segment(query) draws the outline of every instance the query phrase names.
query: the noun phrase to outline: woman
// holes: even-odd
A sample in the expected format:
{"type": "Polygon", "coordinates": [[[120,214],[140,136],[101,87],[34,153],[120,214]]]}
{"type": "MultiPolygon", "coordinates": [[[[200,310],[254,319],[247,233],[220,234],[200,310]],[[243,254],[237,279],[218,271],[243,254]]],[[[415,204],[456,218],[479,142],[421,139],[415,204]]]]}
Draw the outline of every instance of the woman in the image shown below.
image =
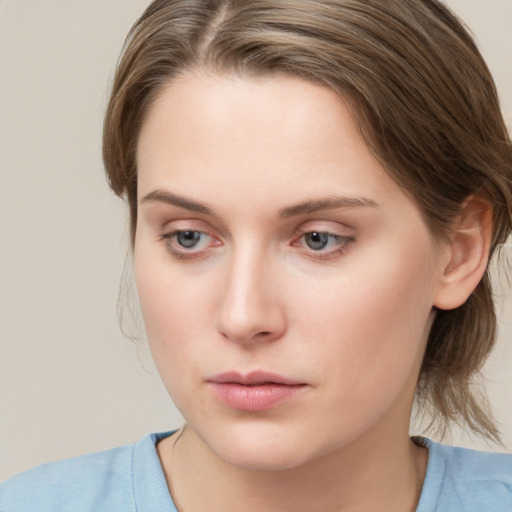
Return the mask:
{"type": "Polygon", "coordinates": [[[337,511],[507,510],[512,508],[512,457],[452,448],[408,435],[414,397],[422,409],[430,406],[441,425],[460,419],[476,432],[495,440],[499,435],[485,404],[474,395],[470,383],[493,346],[496,323],[487,268],[489,259],[510,234],[512,215],[512,151],[491,77],[471,39],[453,15],[439,2],[414,0],[358,1],[158,1],[153,2],[131,30],[119,65],[104,125],[104,160],[111,188],[128,201],[137,286],[152,354],[168,391],[187,421],[180,432],[150,435],[135,445],[39,468],[6,482],[0,493],[0,510],[337,511]]]}

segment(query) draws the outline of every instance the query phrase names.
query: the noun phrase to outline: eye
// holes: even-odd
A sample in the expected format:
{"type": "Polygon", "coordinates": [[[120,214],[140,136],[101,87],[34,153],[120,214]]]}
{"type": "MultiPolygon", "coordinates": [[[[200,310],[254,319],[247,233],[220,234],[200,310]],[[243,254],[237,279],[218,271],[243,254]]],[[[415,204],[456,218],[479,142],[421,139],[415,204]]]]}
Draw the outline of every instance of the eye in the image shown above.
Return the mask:
{"type": "Polygon", "coordinates": [[[188,249],[192,248],[199,244],[203,235],[205,235],[205,233],[197,231],[178,231],[175,235],[177,243],[181,246],[188,249]]]}
{"type": "Polygon", "coordinates": [[[341,238],[334,235],[329,235],[328,233],[318,232],[311,232],[304,235],[304,240],[307,246],[311,249],[317,251],[325,248],[329,243],[333,239],[341,238]]]}
{"type": "Polygon", "coordinates": [[[333,258],[346,251],[355,239],[352,237],[344,236],[322,231],[309,231],[303,233],[293,244],[294,246],[303,247],[311,255],[318,258],[333,258]]]}
{"type": "Polygon", "coordinates": [[[206,250],[212,246],[221,244],[220,242],[204,231],[196,230],[177,230],[164,234],[160,236],[160,240],[165,241],[166,246],[173,256],[180,258],[191,258],[198,257],[206,250]]]}

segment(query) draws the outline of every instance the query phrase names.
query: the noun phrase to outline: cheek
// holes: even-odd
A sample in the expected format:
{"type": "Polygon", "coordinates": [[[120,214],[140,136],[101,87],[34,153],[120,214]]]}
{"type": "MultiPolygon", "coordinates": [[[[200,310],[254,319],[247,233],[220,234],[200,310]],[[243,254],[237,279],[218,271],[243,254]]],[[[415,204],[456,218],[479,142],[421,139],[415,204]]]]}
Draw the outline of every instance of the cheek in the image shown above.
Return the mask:
{"type": "Polygon", "coordinates": [[[333,384],[343,390],[340,394],[340,400],[347,400],[351,404],[377,399],[387,394],[391,397],[405,384],[422,354],[430,326],[434,282],[432,264],[428,251],[422,251],[419,247],[400,255],[391,253],[391,257],[365,261],[362,257],[356,265],[348,267],[337,279],[324,280],[322,287],[311,288],[314,292],[296,294],[295,310],[299,313],[303,341],[309,344],[311,366],[324,368],[325,373],[334,376],[333,384]]]}
{"type": "Polygon", "coordinates": [[[159,367],[159,361],[166,352],[172,350],[173,346],[181,338],[183,329],[192,329],[196,324],[191,320],[190,316],[194,306],[199,306],[190,293],[189,287],[184,286],[175,273],[170,272],[170,266],[168,261],[163,261],[146,251],[139,251],[135,249],[135,273],[138,293],[147,336],[155,362],[159,367]]]}
{"type": "Polygon", "coordinates": [[[195,387],[200,383],[200,370],[204,368],[204,359],[214,338],[212,310],[216,292],[219,288],[218,273],[203,271],[199,277],[196,272],[189,273],[172,260],[160,250],[152,252],[145,249],[139,252],[135,251],[135,273],[140,303],[149,345],[156,367],[169,392],[179,407],[183,383],[189,390],[189,400],[193,400],[195,387]]]}

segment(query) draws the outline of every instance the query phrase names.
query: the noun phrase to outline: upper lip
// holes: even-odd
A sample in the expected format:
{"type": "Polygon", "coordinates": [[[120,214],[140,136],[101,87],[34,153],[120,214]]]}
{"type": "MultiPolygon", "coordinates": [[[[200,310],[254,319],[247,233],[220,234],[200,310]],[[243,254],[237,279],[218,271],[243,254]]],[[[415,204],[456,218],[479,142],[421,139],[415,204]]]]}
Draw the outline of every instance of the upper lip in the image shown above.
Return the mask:
{"type": "Polygon", "coordinates": [[[266,384],[277,384],[293,386],[302,385],[306,383],[297,380],[288,378],[278,374],[262,371],[255,371],[244,374],[235,371],[231,371],[214,375],[206,380],[210,382],[225,384],[230,383],[240,384],[241,385],[254,386],[266,384]]]}

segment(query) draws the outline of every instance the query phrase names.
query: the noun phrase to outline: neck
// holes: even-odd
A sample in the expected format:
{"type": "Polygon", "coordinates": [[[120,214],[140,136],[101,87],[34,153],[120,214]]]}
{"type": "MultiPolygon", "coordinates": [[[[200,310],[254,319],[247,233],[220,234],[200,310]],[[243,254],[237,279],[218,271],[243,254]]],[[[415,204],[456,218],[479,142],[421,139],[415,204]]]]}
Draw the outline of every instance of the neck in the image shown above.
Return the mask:
{"type": "Polygon", "coordinates": [[[323,510],[336,512],[389,511],[412,512],[416,509],[426,469],[426,450],[415,445],[410,441],[407,432],[368,432],[364,437],[325,456],[290,469],[271,471],[254,470],[235,466],[225,461],[212,452],[191,428],[187,428],[181,436],[173,436],[160,444],[158,448],[171,493],[180,512],[231,510],[250,512],[264,510],[270,512],[284,512],[300,510],[305,512],[323,510]]]}

